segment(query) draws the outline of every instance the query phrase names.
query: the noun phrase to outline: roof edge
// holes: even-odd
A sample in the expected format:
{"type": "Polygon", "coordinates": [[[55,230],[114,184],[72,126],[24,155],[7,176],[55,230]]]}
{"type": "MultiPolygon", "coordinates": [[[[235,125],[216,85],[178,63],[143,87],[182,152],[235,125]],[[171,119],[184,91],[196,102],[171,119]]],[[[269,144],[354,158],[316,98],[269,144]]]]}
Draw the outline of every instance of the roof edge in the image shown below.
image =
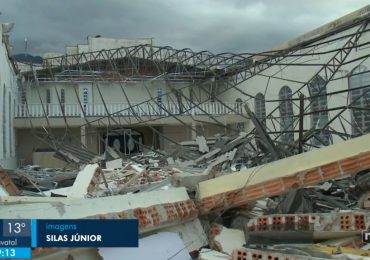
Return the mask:
{"type": "Polygon", "coordinates": [[[270,50],[274,51],[287,49],[292,47],[306,42],[327,34],[344,28],[359,21],[370,17],[370,4],[364,7],[339,18],[333,21],[323,25],[313,30],[303,34],[293,39],[279,45],[270,50]]]}

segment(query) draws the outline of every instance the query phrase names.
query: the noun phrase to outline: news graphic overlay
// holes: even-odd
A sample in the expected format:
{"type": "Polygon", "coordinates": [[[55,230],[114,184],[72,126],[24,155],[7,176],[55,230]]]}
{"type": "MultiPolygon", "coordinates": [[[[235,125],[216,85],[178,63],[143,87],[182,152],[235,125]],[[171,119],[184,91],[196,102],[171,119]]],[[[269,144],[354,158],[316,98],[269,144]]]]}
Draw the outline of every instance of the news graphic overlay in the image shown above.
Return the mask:
{"type": "Polygon", "coordinates": [[[135,219],[130,219],[128,220],[37,220],[37,232],[36,241],[32,240],[33,247],[138,247],[138,221],[135,219]]]}
{"type": "Polygon", "coordinates": [[[0,220],[1,233],[0,242],[0,258],[31,258],[31,242],[32,238],[31,229],[31,220],[0,220]]]}
{"type": "Polygon", "coordinates": [[[136,219],[120,220],[94,220],[90,219],[82,220],[22,220],[4,219],[0,221],[0,258],[10,258],[14,259],[21,258],[31,258],[31,248],[42,247],[138,247],[138,222],[136,219]]]}

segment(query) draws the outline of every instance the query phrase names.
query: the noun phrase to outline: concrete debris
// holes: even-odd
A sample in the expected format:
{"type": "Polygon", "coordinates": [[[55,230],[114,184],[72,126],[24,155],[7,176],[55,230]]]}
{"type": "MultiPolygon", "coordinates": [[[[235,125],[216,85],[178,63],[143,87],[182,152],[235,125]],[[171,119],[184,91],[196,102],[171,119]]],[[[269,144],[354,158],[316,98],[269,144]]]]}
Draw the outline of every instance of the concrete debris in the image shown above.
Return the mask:
{"type": "Polygon", "coordinates": [[[210,152],[209,151],[209,147],[207,146],[207,142],[204,136],[197,136],[196,139],[196,143],[197,143],[199,147],[199,151],[202,153],[210,152]]]}
{"type": "Polygon", "coordinates": [[[94,197],[96,196],[98,184],[100,183],[101,179],[102,172],[98,164],[91,164],[93,165],[88,165],[78,174],[76,179],[73,185],[70,189],[69,192],[68,197],[74,197],[78,198],[80,197],[82,198],[90,196],[90,197],[94,197]]]}
{"type": "MultiPolygon", "coordinates": [[[[139,219],[140,248],[135,249],[109,249],[89,250],[85,252],[93,259],[117,259],[123,254],[130,259],[152,259],[267,259],[356,259],[367,256],[370,246],[362,241],[360,232],[370,228],[369,198],[370,188],[370,134],[337,144],[253,167],[253,163],[247,155],[246,148],[251,142],[249,134],[241,133],[235,137],[218,137],[209,141],[199,135],[195,141],[184,142],[175,152],[154,151],[115,158],[114,148],[109,151],[110,160],[78,165],[81,170],[71,169],[43,169],[37,165],[28,166],[13,172],[0,171],[0,218],[49,219],[139,219]],[[179,253],[174,256],[176,249],[179,253]]],[[[53,255],[65,255],[63,250],[41,250],[35,254],[51,259],[53,255]]],[[[71,255],[79,255],[80,251],[73,249],[71,255]]]]}
{"type": "Polygon", "coordinates": [[[340,246],[335,246],[320,244],[315,244],[310,247],[311,249],[332,255],[337,256],[338,254],[342,254],[348,257],[348,259],[360,259],[369,258],[370,256],[370,250],[358,249],[352,247],[340,246]]]}
{"type": "Polygon", "coordinates": [[[184,243],[187,248],[189,252],[193,253],[197,251],[201,248],[208,245],[208,241],[207,236],[199,219],[196,219],[189,222],[187,222],[160,230],[162,232],[166,231],[167,232],[173,232],[178,234],[184,243]]]}
{"type": "Polygon", "coordinates": [[[249,238],[251,242],[260,241],[293,241],[295,242],[320,241],[340,238],[357,235],[361,235],[362,230],[367,229],[370,225],[370,214],[358,211],[341,211],[339,212],[308,214],[293,214],[273,215],[261,216],[250,220],[246,227],[249,238]]]}
{"type": "Polygon", "coordinates": [[[198,214],[197,208],[186,192],[185,188],[172,188],[172,189],[133,194],[111,196],[107,197],[86,199],[84,198],[39,198],[32,204],[29,199],[27,203],[20,203],[23,197],[16,197],[12,200],[14,204],[4,207],[0,207],[0,216],[5,216],[16,219],[22,218],[29,219],[80,219],[84,218],[95,219],[128,219],[135,218],[139,220],[139,224],[140,234],[190,221],[197,218],[198,214]]]}
{"type": "Polygon", "coordinates": [[[20,190],[25,191],[36,191],[36,192],[59,188],[72,186],[76,177],[78,172],[74,170],[70,169],[52,168],[42,168],[37,165],[29,165],[11,172],[7,172],[7,173],[14,183],[20,190]]]}
{"type": "Polygon", "coordinates": [[[263,198],[284,194],[294,188],[303,187],[354,174],[370,169],[370,147],[367,145],[370,141],[370,135],[364,135],[341,143],[286,158],[257,167],[206,181],[199,183],[199,206],[201,214],[206,214],[212,211],[224,210],[235,207],[263,198]]]}
{"type": "Polygon", "coordinates": [[[191,173],[180,171],[182,172],[175,172],[171,177],[171,182],[172,186],[177,187],[186,187],[189,192],[193,192],[196,190],[196,186],[202,181],[208,180],[209,178],[209,173],[207,172],[195,173],[191,173]]]}
{"type": "MultiPolygon", "coordinates": [[[[248,248],[235,249],[232,254],[232,260],[247,260],[251,259],[272,260],[270,259],[278,260],[282,259],[287,260],[299,259],[300,260],[309,260],[328,259],[332,258],[327,254],[319,253],[314,254],[312,252],[306,252],[309,250],[303,250],[302,248],[296,249],[287,247],[283,250],[279,250],[275,249],[271,250],[267,249],[260,250],[248,248]],[[312,256],[312,254],[317,255],[318,256],[312,256]]],[[[342,258],[345,259],[347,258],[342,258]]]]}
{"type": "Polygon", "coordinates": [[[210,249],[202,248],[199,254],[198,260],[224,260],[222,259],[228,260],[230,259],[229,255],[216,251],[210,249]]]}
{"type": "Polygon", "coordinates": [[[108,155],[110,156],[114,159],[116,159],[120,158],[120,155],[114,150],[115,149],[109,146],[107,146],[106,149],[106,154],[110,154],[108,155]]]}
{"type": "Polygon", "coordinates": [[[122,159],[120,158],[117,159],[109,161],[106,162],[106,168],[109,169],[118,169],[123,167],[122,163],[122,159]]]}
{"type": "Polygon", "coordinates": [[[14,184],[12,180],[7,173],[3,171],[0,168],[0,184],[1,192],[2,194],[13,195],[13,196],[21,194],[20,193],[20,192],[16,185],[14,184]]]}
{"type": "Polygon", "coordinates": [[[237,248],[242,247],[246,242],[244,232],[241,230],[233,229],[229,229],[225,227],[218,224],[213,224],[210,229],[208,234],[210,247],[214,250],[221,252],[223,252],[229,255],[231,255],[234,249],[237,248]]]}

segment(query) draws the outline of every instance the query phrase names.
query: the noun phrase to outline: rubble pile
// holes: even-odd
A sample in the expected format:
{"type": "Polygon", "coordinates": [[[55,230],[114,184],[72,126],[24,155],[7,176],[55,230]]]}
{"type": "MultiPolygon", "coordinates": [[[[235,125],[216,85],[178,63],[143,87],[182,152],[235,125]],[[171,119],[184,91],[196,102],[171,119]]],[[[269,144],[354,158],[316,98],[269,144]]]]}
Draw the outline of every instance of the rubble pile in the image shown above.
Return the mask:
{"type": "MultiPolygon", "coordinates": [[[[93,163],[83,166],[71,186],[42,191],[36,196],[20,196],[23,186],[16,187],[4,171],[0,176],[2,191],[0,199],[0,215],[5,218],[50,219],[77,219],[81,218],[98,219],[139,219],[140,248],[134,249],[86,249],[90,259],[118,259],[119,254],[146,259],[231,259],[235,260],[248,259],[363,259],[370,256],[370,245],[361,239],[362,231],[370,228],[370,135],[366,135],[333,145],[251,167],[257,162],[249,159],[253,153],[249,148],[255,145],[248,134],[242,133],[236,137],[219,137],[209,140],[198,136],[195,141],[184,142],[173,153],[151,152],[124,158],[118,158],[101,163],[93,163]]],[[[63,250],[34,250],[34,256],[64,254],[63,250]]],[[[73,249],[65,253],[78,259],[81,250],[73,249]]]]}

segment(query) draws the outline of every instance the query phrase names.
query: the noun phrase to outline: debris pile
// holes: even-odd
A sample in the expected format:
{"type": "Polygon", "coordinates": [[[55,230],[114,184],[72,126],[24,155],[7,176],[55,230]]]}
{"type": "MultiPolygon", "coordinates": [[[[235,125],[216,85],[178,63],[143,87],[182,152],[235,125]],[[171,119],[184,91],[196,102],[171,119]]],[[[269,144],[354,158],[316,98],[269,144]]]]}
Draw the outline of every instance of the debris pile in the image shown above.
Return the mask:
{"type": "MultiPolygon", "coordinates": [[[[146,257],[153,246],[160,248],[151,256],[156,259],[279,259],[360,259],[370,256],[370,246],[361,239],[362,230],[370,229],[370,134],[333,145],[251,167],[255,163],[248,159],[251,153],[248,149],[253,141],[247,134],[243,133],[234,138],[220,137],[209,140],[199,137],[194,141],[185,142],[172,153],[161,152],[136,155],[131,158],[119,158],[105,162],[105,168],[97,163],[84,165],[71,186],[38,192],[38,196],[21,196],[22,186],[16,187],[4,171],[0,176],[2,190],[0,214],[1,218],[54,219],[78,219],[82,218],[97,219],[139,219],[140,247],[136,249],[86,249],[93,259],[116,259],[121,254],[146,257]]],[[[56,250],[34,250],[34,256],[53,255],[56,250]]],[[[82,252],[74,249],[64,253],[76,257],[82,252]]],[[[43,182],[30,175],[35,186],[43,182]]],[[[62,248],[58,253],[63,254],[62,248]]]]}

